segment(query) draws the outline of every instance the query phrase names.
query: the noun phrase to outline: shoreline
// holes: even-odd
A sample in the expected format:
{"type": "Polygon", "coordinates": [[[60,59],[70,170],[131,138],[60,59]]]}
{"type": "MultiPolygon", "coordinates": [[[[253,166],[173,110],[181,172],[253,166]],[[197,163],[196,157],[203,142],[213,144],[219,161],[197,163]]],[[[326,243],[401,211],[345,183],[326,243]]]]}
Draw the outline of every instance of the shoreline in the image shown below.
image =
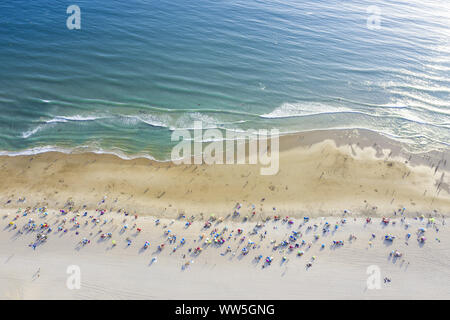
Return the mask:
{"type": "MultiPolygon", "coordinates": [[[[298,131],[280,132],[279,137],[283,140],[288,140],[293,137],[300,136],[305,136],[309,138],[309,143],[317,143],[327,139],[339,140],[338,146],[347,143],[345,140],[351,138],[351,132],[358,132],[358,138],[362,137],[366,140],[365,146],[372,146],[367,141],[369,137],[377,141],[380,141],[382,146],[388,147],[393,147],[398,150],[402,150],[401,154],[408,157],[412,157],[417,160],[423,158],[417,163],[426,163],[424,158],[428,159],[427,161],[435,160],[439,161],[439,159],[450,160],[450,152],[444,148],[431,150],[423,152],[412,152],[406,148],[407,144],[385,134],[374,130],[362,128],[336,128],[332,129],[314,129],[303,131],[298,131]]],[[[87,154],[110,155],[115,156],[123,160],[134,160],[145,159],[162,163],[171,162],[171,159],[157,159],[151,155],[139,153],[135,154],[128,154],[120,150],[98,150],[91,146],[87,145],[66,148],[48,145],[19,150],[0,151],[0,157],[9,157],[32,156],[52,152],[67,154],[87,154]]],[[[207,144],[212,141],[202,141],[203,144],[207,144]]],[[[195,128],[188,128],[187,131],[191,131],[195,128]]],[[[213,128],[215,129],[224,130],[220,128],[213,128]]],[[[223,143],[227,140],[224,138],[223,143]]],[[[360,142],[356,141],[357,145],[360,142]]]]}
{"type": "Polygon", "coordinates": [[[161,162],[145,159],[124,160],[112,155],[88,153],[70,154],[51,152],[30,156],[0,156],[1,178],[8,183],[0,185],[0,202],[12,208],[42,206],[57,209],[71,203],[75,207],[96,208],[105,196],[112,201],[110,209],[121,209],[145,215],[173,218],[182,213],[198,216],[213,214],[226,216],[232,213],[235,203],[242,203],[245,210],[242,215],[249,214],[251,205],[256,206],[257,214],[262,217],[270,216],[274,207],[282,214],[296,217],[307,216],[329,216],[338,215],[346,210],[362,215],[391,215],[395,210],[406,208],[413,212],[450,214],[450,193],[447,160],[450,152],[437,152],[415,155],[409,154],[396,142],[373,132],[354,130],[328,130],[280,136],[280,162],[278,175],[270,176],[259,176],[260,165],[175,165],[170,162],[161,162]],[[25,202],[18,202],[19,198],[25,198],[25,202]]]}

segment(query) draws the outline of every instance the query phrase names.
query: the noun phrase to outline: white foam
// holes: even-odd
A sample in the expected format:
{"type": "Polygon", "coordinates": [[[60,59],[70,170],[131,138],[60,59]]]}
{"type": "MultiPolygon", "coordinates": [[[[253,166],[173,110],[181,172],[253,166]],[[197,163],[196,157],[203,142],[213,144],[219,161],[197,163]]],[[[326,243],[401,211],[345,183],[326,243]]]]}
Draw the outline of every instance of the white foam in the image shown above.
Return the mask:
{"type": "Polygon", "coordinates": [[[32,129],[22,133],[22,137],[26,139],[27,138],[28,138],[32,136],[44,128],[43,124],[38,126],[32,129]]]}
{"type": "Polygon", "coordinates": [[[46,123],[64,122],[75,121],[92,121],[105,118],[106,117],[96,116],[89,116],[76,115],[72,116],[57,116],[52,119],[46,121],[46,123]]]}
{"type": "Polygon", "coordinates": [[[61,148],[56,146],[43,146],[39,147],[35,147],[19,151],[0,151],[0,156],[23,156],[41,154],[39,153],[53,152],[70,153],[72,152],[68,149],[61,148]]]}
{"type": "Polygon", "coordinates": [[[47,146],[35,147],[23,150],[17,151],[0,151],[0,156],[8,156],[12,157],[17,156],[25,156],[34,155],[51,152],[57,152],[65,154],[95,153],[96,154],[107,154],[114,155],[122,159],[127,160],[131,160],[135,159],[144,158],[160,162],[172,161],[170,160],[158,160],[148,154],[144,154],[128,155],[118,149],[110,150],[105,150],[97,147],[95,148],[91,146],[82,146],[74,148],[64,148],[51,145],[47,146]]]}
{"type": "Polygon", "coordinates": [[[202,129],[219,129],[222,128],[223,130],[226,123],[220,121],[213,117],[206,114],[203,114],[199,112],[188,113],[183,115],[176,120],[175,124],[169,127],[171,131],[180,130],[191,130],[195,129],[194,122],[199,121],[202,123],[202,129]]]}
{"type": "Polygon", "coordinates": [[[345,112],[353,111],[349,108],[327,105],[322,103],[306,102],[304,103],[284,103],[280,106],[275,109],[270,113],[261,115],[260,117],[265,118],[280,118],[297,117],[314,115],[323,114],[345,112]]]}
{"type": "Polygon", "coordinates": [[[125,115],[121,116],[125,121],[128,124],[134,124],[140,122],[142,122],[155,127],[168,127],[168,117],[158,117],[154,115],[148,114],[144,114],[140,115],[125,115]]]}

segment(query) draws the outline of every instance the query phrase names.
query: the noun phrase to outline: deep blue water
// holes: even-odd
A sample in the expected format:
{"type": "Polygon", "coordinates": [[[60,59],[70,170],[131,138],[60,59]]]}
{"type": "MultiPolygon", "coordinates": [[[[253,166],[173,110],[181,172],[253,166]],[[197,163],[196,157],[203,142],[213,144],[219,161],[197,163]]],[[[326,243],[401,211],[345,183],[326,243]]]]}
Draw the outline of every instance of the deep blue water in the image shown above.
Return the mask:
{"type": "Polygon", "coordinates": [[[90,150],[121,152],[127,154],[145,154],[160,159],[166,159],[171,148],[170,135],[174,128],[192,128],[194,120],[202,120],[204,126],[235,130],[278,128],[283,132],[333,128],[367,128],[405,142],[410,150],[421,151],[448,147],[450,140],[450,2],[446,0],[421,1],[299,0],[262,1],[246,0],[171,0],[69,0],[1,0],[0,8],[0,151],[13,153],[84,147],[90,150]],[[66,28],[67,6],[77,4],[81,10],[81,31],[66,28]],[[374,4],[381,10],[380,29],[367,28],[368,8],[374,4]]]}

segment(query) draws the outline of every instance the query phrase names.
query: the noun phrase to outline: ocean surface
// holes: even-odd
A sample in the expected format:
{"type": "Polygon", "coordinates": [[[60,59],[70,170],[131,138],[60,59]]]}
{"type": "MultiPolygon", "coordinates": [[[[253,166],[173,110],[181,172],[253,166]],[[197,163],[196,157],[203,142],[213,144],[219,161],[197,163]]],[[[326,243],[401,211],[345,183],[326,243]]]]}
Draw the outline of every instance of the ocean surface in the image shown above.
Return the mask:
{"type": "Polygon", "coordinates": [[[382,0],[372,1],[350,0],[121,0],[69,0],[1,0],[0,5],[0,154],[29,154],[50,150],[112,152],[126,156],[146,156],[161,160],[167,159],[174,143],[169,140],[175,128],[192,128],[195,120],[201,120],[204,127],[234,131],[279,128],[282,133],[337,128],[366,128],[404,142],[406,147],[415,152],[449,148],[450,138],[450,0],[382,0]],[[66,27],[67,7],[74,4],[81,8],[81,30],[70,30],[66,27]]]}

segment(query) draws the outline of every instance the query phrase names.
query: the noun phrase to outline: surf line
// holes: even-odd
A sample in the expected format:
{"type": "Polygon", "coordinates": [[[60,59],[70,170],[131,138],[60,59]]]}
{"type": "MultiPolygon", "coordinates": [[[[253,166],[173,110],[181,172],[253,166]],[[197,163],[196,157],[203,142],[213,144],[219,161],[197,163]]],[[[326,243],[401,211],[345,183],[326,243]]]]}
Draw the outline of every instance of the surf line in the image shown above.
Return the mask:
{"type": "Polygon", "coordinates": [[[201,120],[194,122],[194,129],[178,129],[173,131],[171,137],[171,141],[181,141],[172,149],[171,156],[171,160],[175,165],[186,164],[206,164],[210,165],[215,164],[260,164],[260,175],[276,175],[279,170],[279,137],[280,133],[278,129],[271,129],[270,132],[265,129],[253,130],[247,130],[240,132],[236,132],[227,130],[225,140],[221,130],[217,129],[203,129],[201,120]],[[193,138],[190,132],[193,131],[193,138]]]}

